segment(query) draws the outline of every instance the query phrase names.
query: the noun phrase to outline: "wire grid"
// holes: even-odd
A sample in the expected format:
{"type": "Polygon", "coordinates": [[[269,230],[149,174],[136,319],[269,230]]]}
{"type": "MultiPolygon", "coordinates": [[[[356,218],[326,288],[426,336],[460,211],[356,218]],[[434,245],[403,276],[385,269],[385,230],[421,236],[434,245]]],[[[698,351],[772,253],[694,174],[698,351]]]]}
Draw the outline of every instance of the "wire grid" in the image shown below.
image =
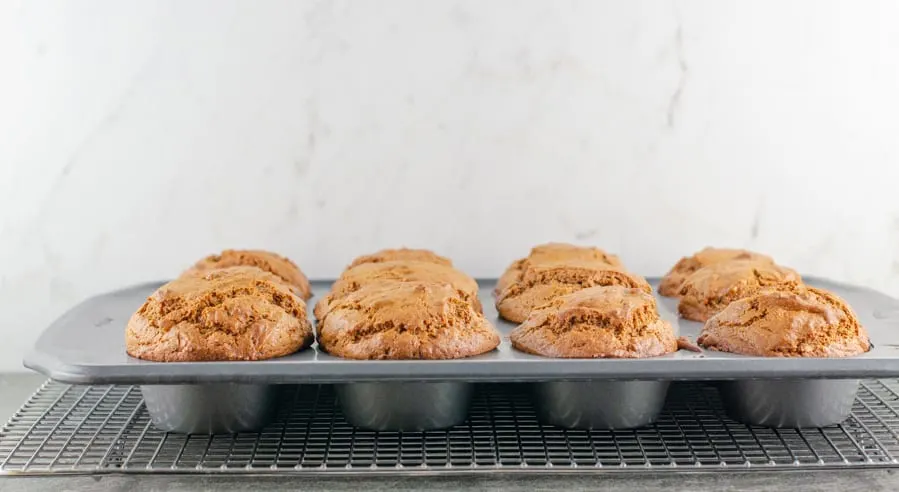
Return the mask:
{"type": "Polygon", "coordinates": [[[0,431],[0,474],[91,473],[296,473],[337,474],[547,471],[705,470],[873,467],[898,466],[899,450],[899,380],[863,381],[850,418],[841,425],[819,429],[788,430],[746,426],[726,418],[715,388],[699,383],[673,384],[664,411],[655,425],[637,430],[568,430],[540,424],[522,385],[484,385],[478,390],[467,422],[448,430],[423,432],[375,432],[353,428],[344,420],[330,385],[286,387],[276,420],[261,432],[218,435],[169,434],[153,428],[138,386],[73,386],[47,381],[0,431]]]}

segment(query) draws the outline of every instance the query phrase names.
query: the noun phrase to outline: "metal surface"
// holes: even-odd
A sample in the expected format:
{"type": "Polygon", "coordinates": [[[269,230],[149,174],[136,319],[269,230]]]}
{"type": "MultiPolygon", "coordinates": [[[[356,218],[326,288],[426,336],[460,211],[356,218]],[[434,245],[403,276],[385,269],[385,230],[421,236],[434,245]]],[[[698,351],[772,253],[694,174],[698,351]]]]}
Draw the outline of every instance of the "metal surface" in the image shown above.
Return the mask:
{"type": "Polygon", "coordinates": [[[732,418],[748,424],[775,427],[821,427],[841,423],[849,417],[858,389],[858,380],[745,380],[720,382],[719,389],[726,411],[732,418]]]}
{"type": "Polygon", "coordinates": [[[361,428],[380,431],[418,431],[448,428],[464,422],[467,416],[472,394],[473,384],[454,382],[414,383],[355,383],[336,386],[337,397],[344,415],[350,424],[361,428]]]}
{"type": "Polygon", "coordinates": [[[223,383],[202,385],[145,385],[141,387],[141,392],[151,419],[154,425],[161,430],[185,433],[224,433],[261,430],[271,419],[277,405],[278,385],[237,384],[223,383]]]}
{"type": "Polygon", "coordinates": [[[627,429],[640,427],[650,424],[656,420],[664,405],[669,385],[669,381],[617,381],[571,382],[562,381],[538,383],[534,384],[534,397],[538,416],[542,422],[567,428],[584,429],[627,429]]]}
{"type": "Polygon", "coordinates": [[[431,474],[472,473],[654,472],[800,469],[804,470],[899,467],[899,380],[863,380],[850,417],[840,425],[820,429],[784,430],[746,426],[726,417],[714,386],[694,383],[673,383],[664,409],[654,425],[634,430],[571,430],[538,423],[526,385],[479,385],[467,422],[446,430],[423,432],[375,432],[354,428],[344,421],[331,386],[306,386],[286,396],[275,420],[258,433],[203,435],[167,434],[153,427],[137,386],[69,386],[51,382],[42,387],[0,431],[0,474],[95,473],[290,473],[312,475],[431,474]]]}
{"type": "MultiPolygon", "coordinates": [[[[155,363],[127,357],[124,346],[124,330],[127,320],[158,284],[138,286],[91,299],[72,309],[45,331],[25,361],[25,365],[60,381],[82,384],[92,383],[164,384],[212,382],[271,383],[339,383],[365,381],[521,381],[591,379],[696,379],[833,377],[838,378],[899,377],[899,301],[873,291],[809,278],[808,284],[833,290],[850,303],[870,333],[875,348],[859,357],[822,359],[768,358],[741,356],[712,351],[692,352],[683,350],[657,358],[628,360],[604,359],[588,360],[543,358],[514,351],[506,337],[514,325],[498,320],[491,293],[494,285],[492,281],[481,282],[481,298],[487,317],[496,323],[504,338],[498,350],[477,357],[448,361],[359,361],[336,358],[312,348],[284,358],[254,362],[155,363]]],[[[660,314],[676,327],[680,334],[694,340],[701,328],[701,324],[677,318],[675,299],[659,298],[660,314]]],[[[329,282],[313,282],[313,302],[329,288],[329,282]]]]}

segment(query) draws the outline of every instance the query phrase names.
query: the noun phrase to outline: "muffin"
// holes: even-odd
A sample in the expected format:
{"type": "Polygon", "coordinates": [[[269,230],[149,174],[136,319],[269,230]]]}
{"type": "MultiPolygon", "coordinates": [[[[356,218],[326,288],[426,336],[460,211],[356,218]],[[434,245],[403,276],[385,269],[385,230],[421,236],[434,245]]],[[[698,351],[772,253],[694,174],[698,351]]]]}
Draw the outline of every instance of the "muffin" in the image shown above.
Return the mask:
{"type": "Polygon", "coordinates": [[[669,297],[677,297],[684,281],[694,272],[701,268],[723,262],[738,260],[752,260],[762,263],[774,264],[773,259],[768,256],[741,249],[730,249],[706,247],[692,256],[681,258],[661,280],[658,290],[661,295],[669,297]]]}
{"type": "Polygon", "coordinates": [[[129,355],[142,359],[162,362],[189,361],[260,360],[287,355],[309,346],[313,341],[313,330],[307,318],[304,300],[297,296],[279,277],[255,267],[239,266],[212,270],[203,274],[183,276],[164,285],[154,292],[130,319],[126,328],[126,350],[129,355]]]}
{"type": "Polygon", "coordinates": [[[871,347],[868,334],[851,309],[842,299],[825,290],[804,286],[790,291],[767,289],[733,302],[706,323],[697,341],[701,345],[710,349],[747,355],[771,357],[842,357],[858,355],[867,352],[871,347]]]}
{"type": "Polygon", "coordinates": [[[232,250],[228,249],[216,255],[210,255],[196,263],[193,267],[183,274],[187,275],[200,274],[210,270],[238,266],[252,266],[273,274],[289,285],[296,295],[307,301],[312,296],[311,287],[308,280],[301,270],[291,260],[271,252],[260,250],[232,250]]]}
{"type": "Polygon", "coordinates": [[[333,356],[354,359],[454,359],[478,355],[495,349],[500,341],[499,334],[487,319],[480,313],[453,286],[424,282],[384,282],[365,286],[334,301],[319,323],[318,346],[333,356]]]}
{"type": "Polygon", "coordinates": [[[558,263],[568,261],[593,261],[606,265],[617,267],[622,267],[620,260],[616,255],[610,254],[598,248],[592,247],[584,247],[563,243],[546,243],[532,248],[528,257],[517,260],[511,264],[498,280],[494,293],[498,295],[508,285],[520,279],[527,267],[531,265],[558,263]]]}
{"type": "Polygon", "coordinates": [[[482,307],[478,298],[479,287],[476,281],[464,273],[444,264],[419,261],[388,261],[376,263],[364,263],[345,271],[341,276],[332,286],[330,292],[317,303],[314,309],[315,318],[321,319],[327,311],[329,303],[359,289],[365,285],[378,282],[390,282],[423,281],[453,286],[460,291],[460,295],[469,301],[478,312],[482,312],[482,307]]]}
{"type": "Polygon", "coordinates": [[[734,260],[715,264],[697,270],[684,281],[679,292],[681,298],[677,309],[683,318],[696,321],[706,321],[734,301],[754,294],[765,288],[779,288],[788,290],[801,285],[801,277],[793,270],[770,263],[751,260],[734,260]]]}
{"type": "Polygon", "coordinates": [[[533,309],[525,321],[511,332],[510,337],[513,347],[524,352],[553,358],[634,358],[653,357],[675,352],[679,346],[671,325],[660,318],[654,297],[643,289],[614,285],[588,288],[554,298],[548,303],[533,309]]]}
{"type": "Polygon", "coordinates": [[[564,262],[552,263],[529,264],[515,280],[507,285],[497,294],[496,303],[497,310],[502,317],[510,321],[519,323],[524,321],[533,309],[547,303],[556,297],[572,293],[589,287],[617,285],[642,290],[651,294],[651,288],[644,278],[617,267],[593,260],[569,260],[564,262]]]}
{"type": "Polygon", "coordinates": [[[399,261],[413,261],[428,262],[442,265],[452,267],[452,263],[449,259],[439,255],[429,250],[421,249],[400,248],[398,249],[385,249],[369,255],[364,255],[356,258],[347,268],[347,270],[351,269],[359,265],[370,263],[377,263],[399,261]]]}

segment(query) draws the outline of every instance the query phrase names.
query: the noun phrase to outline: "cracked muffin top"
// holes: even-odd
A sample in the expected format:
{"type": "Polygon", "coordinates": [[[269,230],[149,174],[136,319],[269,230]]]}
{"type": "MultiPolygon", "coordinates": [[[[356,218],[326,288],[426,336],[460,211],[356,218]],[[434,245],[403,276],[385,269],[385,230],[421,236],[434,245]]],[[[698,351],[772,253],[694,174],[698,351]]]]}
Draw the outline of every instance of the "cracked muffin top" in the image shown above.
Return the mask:
{"type": "Polygon", "coordinates": [[[482,307],[478,298],[479,287],[476,281],[465,273],[443,264],[419,261],[387,261],[378,263],[364,263],[345,271],[332,286],[330,292],[317,303],[314,309],[315,318],[321,319],[327,311],[330,303],[369,284],[377,282],[385,282],[426,281],[439,284],[450,285],[461,291],[460,295],[472,303],[478,312],[482,312],[482,307]]]}
{"type": "Polygon", "coordinates": [[[679,314],[686,319],[697,321],[705,321],[719,312],[732,302],[756,293],[764,288],[780,288],[788,290],[801,284],[801,277],[794,270],[770,263],[751,260],[734,260],[715,264],[697,270],[684,281],[679,292],[681,297],[678,307],[679,314]]]}
{"type": "Polygon", "coordinates": [[[841,299],[830,291],[804,286],[790,291],[766,289],[758,293],[733,302],[707,322],[696,342],[709,349],[747,355],[781,357],[843,357],[857,355],[867,352],[871,347],[867,332],[849,306],[841,299]]]}
{"type": "Polygon", "coordinates": [[[554,358],[635,358],[652,357],[674,352],[679,348],[672,326],[660,318],[654,297],[645,290],[620,286],[599,286],[585,289],[559,297],[533,310],[525,321],[511,332],[510,337],[514,348],[529,353],[554,358]]]}
{"type": "Polygon", "coordinates": [[[289,285],[296,295],[307,301],[312,296],[310,284],[307,278],[297,265],[287,258],[268,251],[258,250],[233,250],[229,249],[215,255],[210,255],[196,263],[193,267],[183,273],[187,275],[202,274],[209,270],[239,266],[252,266],[273,274],[289,285]]]}
{"type": "Polygon", "coordinates": [[[661,280],[658,290],[661,295],[669,297],[675,297],[679,296],[680,289],[684,281],[694,272],[704,267],[724,262],[739,260],[753,260],[757,262],[773,264],[773,259],[768,256],[741,249],[732,249],[707,247],[689,257],[681,258],[661,280]]]}
{"type": "Polygon", "coordinates": [[[330,308],[319,323],[319,346],[331,355],[353,359],[454,359],[478,355],[495,349],[500,341],[499,334],[488,320],[471,305],[454,287],[426,282],[381,282],[365,286],[331,303],[330,308]]]}
{"type": "Polygon", "coordinates": [[[348,270],[363,264],[402,261],[406,260],[433,263],[452,267],[452,262],[447,258],[439,255],[430,250],[422,249],[400,248],[396,249],[384,249],[372,254],[360,256],[354,259],[352,263],[345,269],[348,270]]]}
{"type": "Polygon", "coordinates": [[[644,278],[626,271],[622,268],[593,260],[567,260],[560,262],[533,264],[528,265],[515,280],[507,285],[497,294],[496,307],[502,317],[513,322],[523,322],[533,309],[547,303],[557,297],[590,287],[616,285],[639,289],[651,294],[651,287],[644,278]]]}
{"type": "Polygon", "coordinates": [[[184,276],[164,285],[154,292],[130,319],[126,328],[126,350],[129,355],[143,359],[162,362],[181,361],[261,360],[287,355],[309,346],[313,341],[313,330],[307,318],[305,303],[277,276],[252,266],[239,266],[213,270],[200,274],[184,276]]]}
{"type": "Polygon", "coordinates": [[[621,261],[616,255],[610,254],[598,248],[577,246],[565,243],[547,243],[533,247],[527,257],[514,261],[499,278],[496,285],[495,294],[499,294],[508,285],[520,279],[526,269],[531,265],[561,263],[568,261],[578,261],[595,262],[611,266],[622,267],[621,261]]]}

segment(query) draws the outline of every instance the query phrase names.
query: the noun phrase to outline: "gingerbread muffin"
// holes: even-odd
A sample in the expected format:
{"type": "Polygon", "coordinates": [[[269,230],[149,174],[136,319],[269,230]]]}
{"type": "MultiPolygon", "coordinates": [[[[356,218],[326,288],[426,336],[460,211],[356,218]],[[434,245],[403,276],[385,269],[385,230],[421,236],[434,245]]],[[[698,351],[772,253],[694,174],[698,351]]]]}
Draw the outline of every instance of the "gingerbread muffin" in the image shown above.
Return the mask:
{"type": "Polygon", "coordinates": [[[184,273],[190,275],[216,269],[237,266],[252,266],[273,274],[279,277],[291,287],[295,294],[307,301],[312,295],[309,281],[297,265],[290,260],[277,254],[261,250],[232,250],[228,249],[216,255],[211,255],[199,261],[190,269],[184,273]]]}
{"type": "Polygon", "coordinates": [[[684,281],[694,272],[701,268],[719,263],[737,260],[752,260],[762,263],[774,264],[772,257],[745,250],[706,247],[692,256],[681,258],[661,280],[658,290],[661,295],[669,297],[677,297],[684,281]]]}
{"type": "Polygon", "coordinates": [[[651,287],[644,278],[613,266],[593,260],[569,260],[564,262],[533,264],[528,265],[516,280],[510,283],[497,294],[496,305],[499,314],[507,320],[520,323],[524,321],[533,309],[547,303],[557,297],[590,287],[615,285],[639,289],[651,294],[651,287]]]}
{"type": "Polygon", "coordinates": [[[369,255],[364,255],[356,258],[347,268],[347,270],[351,269],[359,265],[370,263],[377,263],[399,261],[415,261],[435,263],[451,267],[452,263],[449,259],[439,255],[429,250],[421,249],[400,248],[396,249],[385,249],[369,255]]]}
{"type": "Polygon", "coordinates": [[[697,270],[684,281],[679,292],[681,298],[677,309],[683,318],[696,321],[706,321],[734,301],[754,294],[765,288],[779,288],[787,290],[801,285],[801,277],[793,270],[770,263],[751,260],[733,260],[733,261],[717,263],[697,270]]]}
{"type": "Polygon", "coordinates": [[[621,261],[616,255],[610,254],[598,248],[592,247],[584,247],[563,243],[547,243],[533,247],[529,255],[512,263],[498,280],[494,292],[497,296],[508,285],[519,280],[529,265],[561,263],[568,261],[579,261],[590,262],[594,261],[601,264],[617,267],[622,267],[621,261]]]}
{"type": "Polygon", "coordinates": [[[496,348],[500,341],[499,333],[482,314],[476,311],[468,300],[461,296],[459,290],[451,286],[424,282],[388,282],[368,285],[334,301],[319,323],[318,345],[331,355],[352,359],[451,359],[468,357],[488,352],[496,348]]]}
{"type": "Polygon", "coordinates": [[[309,346],[313,341],[313,331],[306,315],[305,303],[277,276],[252,266],[239,266],[214,270],[201,274],[183,276],[164,285],[154,292],[131,318],[126,326],[126,351],[131,356],[148,360],[165,362],[182,361],[262,360],[287,355],[309,346]]]}
{"type": "Polygon", "coordinates": [[[453,286],[460,291],[460,295],[471,303],[478,312],[482,312],[482,307],[478,297],[479,288],[477,282],[465,273],[443,264],[419,261],[387,261],[376,263],[364,263],[345,271],[341,276],[332,286],[330,292],[317,303],[314,309],[315,318],[321,319],[327,311],[330,303],[369,284],[379,282],[393,282],[422,281],[453,286]]]}
{"type": "Polygon", "coordinates": [[[653,357],[675,352],[678,348],[678,343],[671,325],[660,318],[654,297],[645,290],[620,286],[602,286],[589,288],[559,297],[533,310],[525,321],[511,332],[510,339],[516,349],[532,354],[557,358],[636,358],[653,357]]]}
{"type": "Polygon", "coordinates": [[[710,349],[747,355],[771,357],[842,357],[858,355],[867,352],[871,347],[868,334],[851,309],[842,299],[825,290],[804,286],[790,291],[768,289],[733,302],[707,322],[697,341],[701,345],[710,349]]]}

